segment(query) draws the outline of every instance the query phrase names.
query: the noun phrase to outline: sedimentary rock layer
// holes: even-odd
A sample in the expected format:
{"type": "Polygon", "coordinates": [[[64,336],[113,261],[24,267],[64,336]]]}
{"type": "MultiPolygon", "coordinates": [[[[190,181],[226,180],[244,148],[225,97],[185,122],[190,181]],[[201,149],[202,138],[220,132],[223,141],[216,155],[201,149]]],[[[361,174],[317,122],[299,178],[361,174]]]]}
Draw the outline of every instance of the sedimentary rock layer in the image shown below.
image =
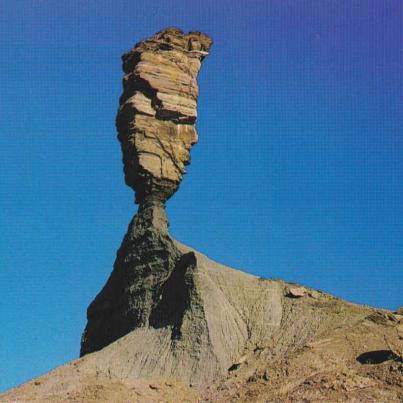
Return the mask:
{"type": "Polygon", "coordinates": [[[185,172],[185,167],[190,161],[190,149],[198,140],[196,129],[198,87],[196,79],[203,59],[207,56],[212,40],[201,32],[191,32],[187,35],[174,27],[160,32],[150,39],[139,43],[122,57],[124,70],[123,89],[116,121],[117,130],[122,149],[126,183],[136,191],[136,202],[141,203],[146,199],[157,199],[164,202],[176,191],[185,172]]]}
{"type": "Polygon", "coordinates": [[[129,52],[123,56],[123,67],[124,73],[123,90],[116,122],[122,149],[126,183],[134,189],[139,208],[119,249],[111,276],[102,290],[88,308],[88,323],[82,338],[81,355],[99,350],[135,329],[150,326],[154,328],[171,328],[173,340],[181,337],[185,311],[188,307],[194,288],[192,277],[187,277],[196,264],[193,253],[182,253],[168,234],[168,223],[164,210],[166,200],[177,190],[190,158],[190,148],[198,140],[195,127],[198,90],[196,79],[203,59],[207,54],[212,42],[204,33],[192,32],[186,35],[174,27],[160,32],[150,39],[139,43],[129,52]]]}

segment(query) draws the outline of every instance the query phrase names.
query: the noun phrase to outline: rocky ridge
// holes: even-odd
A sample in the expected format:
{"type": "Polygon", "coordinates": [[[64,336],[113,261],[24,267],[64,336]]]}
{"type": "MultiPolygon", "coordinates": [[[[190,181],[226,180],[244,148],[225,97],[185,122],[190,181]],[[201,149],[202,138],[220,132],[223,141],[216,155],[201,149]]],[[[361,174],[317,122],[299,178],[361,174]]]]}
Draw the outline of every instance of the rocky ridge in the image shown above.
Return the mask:
{"type": "MultiPolygon", "coordinates": [[[[200,402],[377,402],[400,403],[403,399],[403,316],[400,311],[393,312],[349,303],[322,292],[276,280],[261,279],[218,264],[195,251],[197,268],[192,274],[205,309],[208,330],[214,336],[207,345],[203,340],[206,334],[203,329],[198,339],[198,329],[183,328],[187,341],[183,337],[174,349],[172,345],[172,328],[168,326],[157,328],[149,326],[139,327],[104,348],[58,368],[45,375],[0,395],[1,402],[142,402],[200,402]],[[218,360],[209,355],[197,355],[207,347],[207,351],[218,352],[218,360]],[[289,291],[296,288],[301,296],[293,296],[289,291]],[[268,324],[264,322],[268,314],[272,318],[268,324]]],[[[197,307],[187,309],[188,325],[204,323],[195,315],[201,311],[197,307]]],[[[189,253],[189,249],[177,243],[184,253],[189,253]]]]}

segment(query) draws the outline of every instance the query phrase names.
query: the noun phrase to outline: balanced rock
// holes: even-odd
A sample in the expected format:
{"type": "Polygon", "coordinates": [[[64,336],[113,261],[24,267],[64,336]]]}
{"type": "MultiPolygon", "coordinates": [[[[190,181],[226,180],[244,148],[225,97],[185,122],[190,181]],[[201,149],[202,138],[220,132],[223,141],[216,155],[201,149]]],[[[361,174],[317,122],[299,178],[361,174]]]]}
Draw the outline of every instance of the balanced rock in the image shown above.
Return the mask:
{"type": "Polygon", "coordinates": [[[88,322],[82,337],[81,358],[58,368],[48,374],[0,395],[0,402],[83,402],[92,401],[129,402],[177,402],[324,401],[403,402],[403,321],[401,309],[394,312],[352,304],[327,294],[278,280],[267,280],[226,267],[179,243],[170,237],[164,208],[166,200],[177,190],[189,158],[190,147],[198,139],[195,129],[197,89],[196,75],[212,41],[202,33],[185,34],[176,29],[168,29],[141,43],[123,57],[126,76],[117,121],[124,161],[126,181],[135,191],[139,206],[120,248],[110,277],[87,311],[88,322]]]}
{"type": "Polygon", "coordinates": [[[179,29],[169,28],[158,33],[150,39],[136,44],[134,48],[123,56],[123,68],[124,72],[123,89],[116,121],[117,128],[122,150],[126,183],[134,189],[139,207],[118,252],[113,271],[104,287],[89,307],[87,312],[88,322],[82,338],[81,355],[99,350],[135,329],[146,326],[158,327],[171,326],[173,339],[181,333],[182,315],[188,303],[187,290],[184,283],[184,276],[188,269],[195,266],[194,254],[181,252],[168,232],[168,221],[165,214],[165,202],[178,188],[185,170],[185,165],[189,163],[191,146],[197,142],[198,136],[195,128],[198,88],[196,79],[203,59],[207,55],[212,42],[208,36],[200,32],[191,32],[186,35],[179,29]]]}
{"type": "Polygon", "coordinates": [[[150,39],[139,43],[130,51],[123,56],[123,68],[125,75],[123,81],[123,90],[116,122],[123,155],[125,178],[126,183],[136,191],[136,202],[141,203],[146,199],[157,199],[164,202],[176,191],[185,172],[185,167],[190,161],[190,149],[199,139],[194,125],[197,117],[198,84],[196,80],[202,61],[207,55],[212,42],[208,36],[199,32],[191,32],[186,35],[179,29],[171,28],[160,32],[150,39]]]}

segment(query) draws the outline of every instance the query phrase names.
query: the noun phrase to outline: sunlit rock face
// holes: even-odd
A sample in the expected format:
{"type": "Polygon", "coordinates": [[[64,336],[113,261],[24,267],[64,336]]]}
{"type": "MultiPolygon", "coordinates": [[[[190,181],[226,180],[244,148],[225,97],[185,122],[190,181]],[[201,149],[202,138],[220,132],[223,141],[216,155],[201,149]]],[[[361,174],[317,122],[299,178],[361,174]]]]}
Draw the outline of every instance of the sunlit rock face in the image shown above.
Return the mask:
{"type": "Polygon", "coordinates": [[[123,154],[125,178],[126,184],[134,189],[137,203],[158,201],[163,203],[177,190],[185,172],[185,167],[190,161],[190,149],[198,140],[196,129],[198,87],[196,79],[201,66],[201,62],[208,54],[212,41],[208,36],[199,32],[191,32],[186,35],[180,29],[170,28],[158,33],[150,39],[140,42],[131,50],[122,56],[124,74],[123,89],[116,121],[117,128],[123,154]]]}
{"type": "MultiPolygon", "coordinates": [[[[123,89],[116,121],[117,128],[122,150],[126,183],[134,189],[139,207],[137,213],[130,224],[117,255],[113,270],[106,284],[89,306],[87,312],[88,322],[82,337],[80,354],[85,355],[101,349],[138,328],[147,327],[172,329],[172,340],[179,337],[182,328],[183,316],[194,288],[190,273],[196,264],[193,252],[183,251],[169,235],[167,218],[165,212],[165,202],[178,188],[190,158],[190,149],[197,141],[198,137],[195,127],[197,112],[198,85],[196,80],[202,61],[207,54],[212,42],[204,33],[192,32],[186,35],[178,29],[170,28],[158,33],[150,39],[139,43],[123,57],[123,89]]],[[[200,332],[195,332],[198,338],[200,332]]]]}

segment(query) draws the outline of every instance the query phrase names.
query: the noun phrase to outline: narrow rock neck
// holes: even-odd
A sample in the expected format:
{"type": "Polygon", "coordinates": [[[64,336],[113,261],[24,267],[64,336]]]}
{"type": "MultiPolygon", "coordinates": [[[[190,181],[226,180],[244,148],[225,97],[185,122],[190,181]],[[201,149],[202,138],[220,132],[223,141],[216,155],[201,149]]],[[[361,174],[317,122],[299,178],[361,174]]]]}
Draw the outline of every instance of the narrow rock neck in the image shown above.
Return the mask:
{"type": "Polygon", "coordinates": [[[164,203],[158,200],[152,199],[154,200],[144,200],[139,206],[137,214],[135,218],[135,226],[140,227],[144,229],[154,228],[159,231],[164,233],[168,233],[168,220],[166,215],[164,203]]]}

